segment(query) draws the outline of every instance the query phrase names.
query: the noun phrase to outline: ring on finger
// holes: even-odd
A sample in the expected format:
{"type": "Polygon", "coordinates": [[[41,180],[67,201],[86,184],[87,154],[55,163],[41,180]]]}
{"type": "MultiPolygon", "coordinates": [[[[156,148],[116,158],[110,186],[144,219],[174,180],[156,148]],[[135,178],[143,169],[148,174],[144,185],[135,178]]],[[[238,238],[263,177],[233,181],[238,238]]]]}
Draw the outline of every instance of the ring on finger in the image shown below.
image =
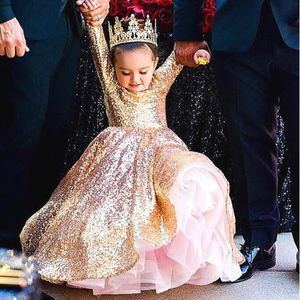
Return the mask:
{"type": "Polygon", "coordinates": [[[97,21],[100,21],[101,19],[101,15],[99,15],[101,14],[97,15],[97,21]]]}

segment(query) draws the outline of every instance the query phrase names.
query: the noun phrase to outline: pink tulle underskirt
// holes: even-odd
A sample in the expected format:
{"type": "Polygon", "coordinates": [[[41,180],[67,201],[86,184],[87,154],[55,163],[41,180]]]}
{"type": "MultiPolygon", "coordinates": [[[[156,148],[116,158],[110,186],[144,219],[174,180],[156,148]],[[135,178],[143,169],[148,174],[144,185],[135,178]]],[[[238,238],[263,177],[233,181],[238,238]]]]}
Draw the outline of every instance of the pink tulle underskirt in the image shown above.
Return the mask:
{"type": "Polygon", "coordinates": [[[168,245],[158,248],[142,240],[137,241],[136,246],[140,254],[140,258],[133,268],[122,274],[106,279],[90,279],[67,282],[68,286],[80,288],[91,289],[95,295],[104,294],[128,294],[139,293],[144,290],[154,290],[158,293],[186,284],[205,285],[220,279],[224,281],[233,281],[242,275],[238,263],[233,256],[230,242],[229,222],[226,212],[226,198],[228,194],[227,182],[222,174],[215,168],[195,162],[185,167],[179,174],[170,192],[170,198],[176,209],[178,227],[177,234],[168,245]]]}

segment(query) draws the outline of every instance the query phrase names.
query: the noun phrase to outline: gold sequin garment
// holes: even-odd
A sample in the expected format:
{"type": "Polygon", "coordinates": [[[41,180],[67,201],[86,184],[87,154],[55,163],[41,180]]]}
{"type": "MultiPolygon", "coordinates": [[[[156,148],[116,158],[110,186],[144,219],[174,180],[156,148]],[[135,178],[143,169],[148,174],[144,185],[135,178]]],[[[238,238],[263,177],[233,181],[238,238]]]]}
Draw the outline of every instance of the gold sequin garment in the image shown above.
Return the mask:
{"type": "MultiPolygon", "coordinates": [[[[126,272],[137,262],[139,256],[136,245],[136,240],[143,240],[145,245],[160,246],[168,244],[176,233],[177,226],[175,208],[169,198],[170,189],[178,173],[186,161],[194,159],[209,161],[202,155],[189,152],[185,144],[166,126],[165,97],[170,87],[182,68],[175,63],[174,52],[155,73],[149,90],[135,94],[131,93],[117,84],[113,67],[110,61],[108,48],[101,27],[88,29],[90,34],[96,68],[105,94],[105,103],[110,126],[95,138],[56,189],[47,204],[28,220],[21,233],[21,241],[24,252],[28,255],[32,255],[39,261],[39,272],[42,278],[51,282],[60,282],[93,278],[107,278],[126,272]]],[[[229,213],[231,225],[234,231],[234,215],[229,213]]]]}
{"type": "Polygon", "coordinates": [[[176,64],[174,51],[169,57],[163,65],[155,71],[151,84],[147,91],[136,93],[132,93],[118,85],[113,66],[110,59],[110,54],[105,39],[102,28],[89,28],[89,32],[91,39],[95,65],[104,93],[104,100],[110,126],[137,128],[154,128],[167,127],[165,107],[165,99],[170,87],[182,69],[182,66],[176,64]]]}

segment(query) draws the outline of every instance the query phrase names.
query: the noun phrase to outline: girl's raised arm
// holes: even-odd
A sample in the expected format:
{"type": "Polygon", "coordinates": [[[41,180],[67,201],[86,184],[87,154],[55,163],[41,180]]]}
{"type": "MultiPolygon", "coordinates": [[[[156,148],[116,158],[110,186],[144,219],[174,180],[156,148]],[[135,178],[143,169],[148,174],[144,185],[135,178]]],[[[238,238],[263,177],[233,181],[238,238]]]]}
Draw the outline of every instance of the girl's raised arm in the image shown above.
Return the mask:
{"type": "Polygon", "coordinates": [[[94,62],[98,77],[102,86],[103,91],[106,92],[108,88],[111,88],[116,82],[115,74],[113,66],[111,60],[110,53],[104,34],[102,26],[93,27],[88,25],[88,31],[91,42],[92,51],[94,62]]]}
{"type": "Polygon", "coordinates": [[[163,89],[169,89],[181,71],[183,67],[183,66],[176,63],[175,53],[173,50],[171,53],[164,63],[156,70],[154,74],[159,83],[159,87],[163,89]]]}

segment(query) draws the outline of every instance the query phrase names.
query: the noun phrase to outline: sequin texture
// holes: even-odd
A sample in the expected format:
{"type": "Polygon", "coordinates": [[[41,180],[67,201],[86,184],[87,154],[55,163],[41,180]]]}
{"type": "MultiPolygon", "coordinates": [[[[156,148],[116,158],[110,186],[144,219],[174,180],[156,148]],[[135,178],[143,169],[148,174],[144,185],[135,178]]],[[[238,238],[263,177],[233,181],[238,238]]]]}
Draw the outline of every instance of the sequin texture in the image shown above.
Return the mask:
{"type": "MultiPolygon", "coordinates": [[[[170,87],[183,67],[176,64],[173,52],[162,66],[156,70],[149,90],[135,94],[131,93],[117,84],[107,45],[101,27],[89,28],[96,69],[105,94],[104,100],[110,126],[96,137],[61,182],[45,206],[28,220],[21,234],[22,247],[27,255],[33,255],[39,262],[39,272],[42,278],[51,282],[60,282],[93,278],[108,278],[122,273],[130,269],[135,264],[139,257],[135,244],[135,240],[143,240],[155,246],[162,246],[168,244],[177,232],[176,211],[169,198],[170,189],[178,173],[189,160],[208,163],[210,167],[221,173],[206,157],[198,153],[188,151],[187,147],[174,132],[167,127],[165,107],[165,99],[170,87]]],[[[230,227],[230,232],[233,236],[235,222],[228,191],[227,208],[227,215],[230,227]]],[[[241,258],[232,240],[231,246],[240,262],[241,258]]]]}

